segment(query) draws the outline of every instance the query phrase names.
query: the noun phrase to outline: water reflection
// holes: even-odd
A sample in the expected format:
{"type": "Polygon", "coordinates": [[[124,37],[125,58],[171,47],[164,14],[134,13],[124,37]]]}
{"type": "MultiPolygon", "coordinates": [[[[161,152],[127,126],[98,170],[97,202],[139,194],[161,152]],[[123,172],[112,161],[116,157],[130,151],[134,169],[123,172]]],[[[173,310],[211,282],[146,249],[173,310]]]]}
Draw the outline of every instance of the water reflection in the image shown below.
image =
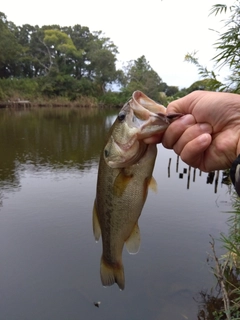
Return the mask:
{"type": "MultiPolygon", "coordinates": [[[[71,170],[71,168],[82,170],[89,169],[97,164],[101,148],[104,143],[106,134],[113,123],[115,119],[117,110],[100,110],[96,108],[89,109],[59,108],[35,108],[23,110],[9,109],[0,109],[0,144],[1,156],[0,179],[0,187],[6,189],[12,188],[16,190],[20,187],[19,172],[23,170],[32,168],[36,171],[42,168],[53,170],[71,170]]],[[[193,171],[193,177],[192,181],[195,182],[196,176],[196,170],[190,167],[185,168],[179,173],[179,156],[176,159],[176,171],[179,175],[179,179],[183,179],[187,174],[187,189],[190,187],[191,175],[193,171]]],[[[206,183],[212,184],[215,176],[215,194],[217,189],[219,173],[209,172],[206,183]]],[[[171,178],[172,164],[172,158],[169,158],[168,167],[168,177],[171,178]]],[[[226,173],[221,183],[229,183],[228,175],[226,173]]],[[[201,172],[198,169],[200,177],[201,172]]]]}
{"type": "MultiPolygon", "coordinates": [[[[180,179],[184,179],[185,175],[187,177],[187,181],[186,186],[188,190],[190,187],[190,182],[192,181],[193,183],[196,182],[196,178],[197,176],[202,177],[202,172],[198,169],[190,167],[192,166],[185,167],[181,170],[183,171],[179,173],[179,156],[176,156],[176,171],[174,172],[178,173],[179,180],[180,179]]],[[[229,170],[221,171],[217,170],[219,171],[214,171],[207,173],[206,184],[214,184],[214,193],[217,193],[218,188],[219,184],[219,181],[220,171],[222,175],[221,184],[224,184],[228,186],[231,186],[231,182],[229,174],[229,170]]],[[[168,178],[172,177],[171,176],[171,172],[172,158],[169,158],[168,165],[168,178]]]]}
{"type": "Polygon", "coordinates": [[[99,156],[100,148],[104,141],[105,133],[111,125],[112,116],[116,111],[106,111],[95,109],[91,109],[51,108],[37,109],[19,110],[8,109],[4,110],[0,110],[0,143],[1,157],[0,180],[0,186],[6,189],[12,188],[16,189],[20,185],[18,173],[26,166],[30,167],[34,165],[35,171],[42,167],[58,170],[62,169],[67,170],[74,168],[82,170],[95,166],[99,156]]]}

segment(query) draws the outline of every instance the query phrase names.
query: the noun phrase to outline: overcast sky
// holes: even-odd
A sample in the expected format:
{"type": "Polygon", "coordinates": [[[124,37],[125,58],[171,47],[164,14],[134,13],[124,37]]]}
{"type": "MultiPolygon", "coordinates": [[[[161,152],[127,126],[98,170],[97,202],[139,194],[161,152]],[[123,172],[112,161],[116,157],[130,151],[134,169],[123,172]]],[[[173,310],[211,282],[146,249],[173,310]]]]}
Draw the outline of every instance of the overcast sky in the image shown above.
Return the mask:
{"type": "MultiPolygon", "coordinates": [[[[209,31],[213,29],[221,33],[223,24],[219,21],[226,16],[209,16],[210,9],[215,4],[219,3],[218,0],[149,0],[145,1],[137,0],[123,0],[119,1],[109,0],[70,0],[66,1],[46,0],[37,1],[23,0],[6,0],[1,2],[0,10],[7,16],[8,20],[19,26],[24,24],[39,25],[57,24],[61,26],[72,26],[76,24],[89,27],[90,31],[103,31],[105,35],[111,39],[118,48],[119,52],[118,59],[118,67],[130,60],[135,60],[144,54],[151,66],[168,85],[175,85],[181,88],[190,86],[193,82],[199,79],[196,67],[184,61],[185,54],[189,52],[198,51],[199,62],[210,69],[213,65],[211,61],[215,53],[213,46],[218,36],[217,32],[209,31]]],[[[226,0],[222,2],[230,5],[234,1],[226,0]]]]}

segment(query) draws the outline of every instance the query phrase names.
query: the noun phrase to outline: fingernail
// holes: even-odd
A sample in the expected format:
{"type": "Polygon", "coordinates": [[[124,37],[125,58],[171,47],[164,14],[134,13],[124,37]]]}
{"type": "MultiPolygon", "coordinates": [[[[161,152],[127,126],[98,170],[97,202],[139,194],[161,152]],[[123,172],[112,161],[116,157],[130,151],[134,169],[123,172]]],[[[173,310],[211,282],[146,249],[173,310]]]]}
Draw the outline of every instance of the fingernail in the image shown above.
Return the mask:
{"type": "Polygon", "coordinates": [[[211,142],[211,135],[207,133],[204,133],[200,135],[197,137],[198,141],[197,139],[199,147],[201,146],[201,148],[203,147],[205,148],[209,146],[211,142]]]}

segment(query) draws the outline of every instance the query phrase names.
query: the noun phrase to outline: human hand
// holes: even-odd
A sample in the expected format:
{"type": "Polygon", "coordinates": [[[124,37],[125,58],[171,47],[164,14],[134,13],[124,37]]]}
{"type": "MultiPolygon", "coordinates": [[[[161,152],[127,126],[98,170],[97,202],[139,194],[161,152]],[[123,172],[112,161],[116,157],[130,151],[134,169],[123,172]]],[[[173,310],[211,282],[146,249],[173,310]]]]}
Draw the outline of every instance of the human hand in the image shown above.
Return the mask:
{"type": "Polygon", "coordinates": [[[195,91],[190,94],[180,99],[174,101],[169,104],[167,108],[167,113],[182,113],[184,116],[173,122],[163,134],[146,139],[146,143],[157,143],[162,142],[163,146],[169,149],[173,149],[181,158],[185,162],[191,166],[207,172],[215,170],[230,168],[232,163],[240,152],[240,95],[228,93],[201,91],[195,91]]]}

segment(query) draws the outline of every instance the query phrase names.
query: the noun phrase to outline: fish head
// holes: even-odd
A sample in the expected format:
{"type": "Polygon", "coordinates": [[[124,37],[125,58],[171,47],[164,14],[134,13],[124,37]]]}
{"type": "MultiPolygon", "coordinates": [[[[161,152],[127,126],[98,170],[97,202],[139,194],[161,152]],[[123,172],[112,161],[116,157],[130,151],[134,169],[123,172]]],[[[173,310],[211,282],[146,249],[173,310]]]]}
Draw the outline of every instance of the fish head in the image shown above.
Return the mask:
{"type": "Polygon", "coordinates": [[[165,107],[155,102],[140,91],[135,91],[132,96],[132,98],[123,106],[110,130],[108,141],[103,152],[103,156],[107,164],[112,168],[123,168],[131,165],[137,163],[146,151],[147,147],[143,140],[166,130],[170,123],[181,116],[181,114],[173,114],[167,115],[165,107]]]}
{"type": "Polygon", "coordinates": [[[144,147],[144,144],[138,140],[137,136],[139,132],[139,127],[136,121],[136,117],[132,108],[131,107],[128,101],[123,107],[119,113],[114,123],[111,128],[109,135],[108,141],[103,151],[103,156],[107,164],[112,168],[122,168],[130,165],[133,163],[137,163],[135,159],[144,147]]]}

